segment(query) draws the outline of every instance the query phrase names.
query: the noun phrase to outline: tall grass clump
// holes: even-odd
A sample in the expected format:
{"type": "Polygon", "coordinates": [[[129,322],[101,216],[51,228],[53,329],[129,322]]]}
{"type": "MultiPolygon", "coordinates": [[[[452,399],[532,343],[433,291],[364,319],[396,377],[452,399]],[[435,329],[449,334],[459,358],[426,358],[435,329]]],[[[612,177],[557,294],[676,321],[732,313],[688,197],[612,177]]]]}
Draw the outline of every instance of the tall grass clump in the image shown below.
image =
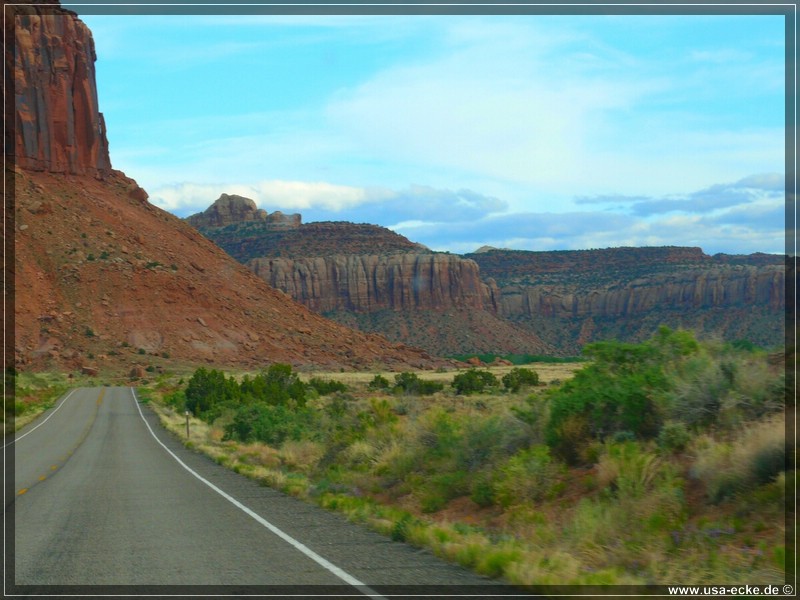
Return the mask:
{"type": "Polygon", "coordinates": [[[708,495],[711,501],[720,502],[742,492],[773,481],[786,469],[786,442],[784,421],[780,414],[744,427],[726,440],[716,440],[706,434],[695,441],[694,450],[696,454],[691,470],[692,476],[705,483],[708,495]]]}

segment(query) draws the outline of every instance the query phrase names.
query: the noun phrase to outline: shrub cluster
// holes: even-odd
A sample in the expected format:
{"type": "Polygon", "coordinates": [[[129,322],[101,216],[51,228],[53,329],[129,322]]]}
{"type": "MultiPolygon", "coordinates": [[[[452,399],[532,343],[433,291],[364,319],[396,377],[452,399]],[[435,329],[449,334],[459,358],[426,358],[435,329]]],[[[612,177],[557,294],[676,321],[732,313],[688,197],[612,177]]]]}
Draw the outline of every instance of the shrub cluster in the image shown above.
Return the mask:
{"type": "Polygon", "coordinates": [[[784,388],[783,377],[771,375],[762,361],[755,361],[748,351],[699,343],[690,331],[674,330],[662,326],[651,339],[641,344],[602,342],[587,345],[583,351],[593,361],[575,374],[574,378],[548,394],[548,416],[544,437],[555,455],[571,464],[594,462],[594,449],[597,442],[658,439],[663,449],[670,451],[680,451],[688,441],[689,431],[713,424],[734,427],[747,420],[760,418],[782,409],[784,388]]]}
{"type": "Polygon", "coordinates": [[[347,387],[344,383],[334,380],[327,380],[315,377],[310,379],[308,385],[315,390],[321,395],[327,395],[339,392],[347,392],[347,387]]]}
{"type": "Polygon", "coordinates": [[[392,390],[396,393],[401,393],[407,395],[430,395],[442,390],[444,386],[442,383],[420,379],[415,373],[407,372],[403,372],[395,375],[395,384],[392,390]]]}
{"type": "Polygon", "coordinates": [[[516,367],[502,377],[502,382],[505,389],[511,392],[517,392],[523,387],[538,385],[539,381],[538,373],[528,368],[524,368],[516,367]]]}
{"type": "Polygon", "coordinates": [[[483,392],[488,388],[492,388],[498,386],[498,380],[491,372],[472,369],[465,372],[457,374],[452,381],[451,386],[457,394],[466,395],[483,392]]]}
{"type": "Polygon", "coordinates": [[[311,425],[313,413],[305,408],[307,392],[310,388],[322,395],[345,391],[347,387],[340,382],[314,379],[308,384],[303,383],[289,365],[274,364],[254,377],[246,376],[240,382],[218,370],[201,368],[197,369],[189,380],[185,389],[173,392],[166,397],[166,402],[174,407],[189,410],[196,416],[210,423],[224,414],[228,414],[229,421],[225,426],[225,438],[246,441],[260,441],[272,444],[279,444],[288,439],[299,439],[303,431],[311,425]]]}

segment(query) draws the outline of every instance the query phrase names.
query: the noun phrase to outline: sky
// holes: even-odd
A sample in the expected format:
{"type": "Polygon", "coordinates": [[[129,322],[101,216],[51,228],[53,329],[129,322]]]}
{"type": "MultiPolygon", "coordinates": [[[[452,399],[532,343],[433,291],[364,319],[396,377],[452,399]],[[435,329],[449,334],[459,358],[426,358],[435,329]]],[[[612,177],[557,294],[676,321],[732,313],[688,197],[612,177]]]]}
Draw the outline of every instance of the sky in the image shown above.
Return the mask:
{"type": "Polygon", "coordinates": [[[223,193],[244,195],[269,212],[302,213],[303,221],[338,220],[382,225],[434,250],[467,253],[483,246],[529,250],[550,250],[669,245],[702,247],[707,253],[785,252],[785,49],[783,16],[483,15],[437,16],[149,16],[83,15],[95,38],[99,102],[106,121],[112,164],[147,189],[152,203],[182,217],[204,210],[223,193]]]}

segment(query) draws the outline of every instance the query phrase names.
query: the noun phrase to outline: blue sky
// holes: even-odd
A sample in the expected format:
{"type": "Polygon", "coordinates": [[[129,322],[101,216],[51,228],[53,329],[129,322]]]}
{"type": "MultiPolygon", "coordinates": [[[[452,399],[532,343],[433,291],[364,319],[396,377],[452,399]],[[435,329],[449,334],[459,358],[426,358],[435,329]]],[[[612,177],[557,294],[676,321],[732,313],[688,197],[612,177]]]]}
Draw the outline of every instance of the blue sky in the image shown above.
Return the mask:
{"type": "Polygon", "coordinates": [[[381,224],[437,250],[465,253],[484,245],[539,250],[656,245],[699,245],[708,253],[784,252],[784,24],[780,16],[284,16],[86,16],[95,37],[100,107],[106,118],[112,163],[149,190],[151,202],[182,217],[206,209],[222,192],[246,195],[267,211],[301,212],[304,220],[343,220],[381,224]]]}

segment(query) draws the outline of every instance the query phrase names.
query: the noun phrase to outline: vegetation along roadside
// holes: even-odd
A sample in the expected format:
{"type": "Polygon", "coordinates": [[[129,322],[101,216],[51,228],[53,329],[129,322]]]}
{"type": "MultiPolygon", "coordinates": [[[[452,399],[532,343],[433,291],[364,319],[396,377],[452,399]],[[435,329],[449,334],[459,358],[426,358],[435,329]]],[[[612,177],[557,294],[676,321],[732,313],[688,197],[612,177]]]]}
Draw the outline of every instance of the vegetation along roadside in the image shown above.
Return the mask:
{"type": "Polygon", "coordinates": [[[795,478],[794,449],[785,442],[785,373],[761,350],[710,341],[698,341],[691,332],[662,328],[646,343],[599,342],[586,346],[586,363],[557,366],[575,373],[546,384],[535,366],[465,370],[428,377],[422,373],[374,374],[344,382],[333,375],[300,376],[289,365],[274,364],[259,373],[236,376],[213,369],[199,369],[184,380],[164,378],[152,388],[152,404],[168,428],[185,438],[185,410],[192,412],[190,446],[210,454],[217,462],[286,492],[341,512],[395,539],[415,544],[484,574],[522,585],[570,584],[783,583],[785,575],[785,486],[795,478]]]}

